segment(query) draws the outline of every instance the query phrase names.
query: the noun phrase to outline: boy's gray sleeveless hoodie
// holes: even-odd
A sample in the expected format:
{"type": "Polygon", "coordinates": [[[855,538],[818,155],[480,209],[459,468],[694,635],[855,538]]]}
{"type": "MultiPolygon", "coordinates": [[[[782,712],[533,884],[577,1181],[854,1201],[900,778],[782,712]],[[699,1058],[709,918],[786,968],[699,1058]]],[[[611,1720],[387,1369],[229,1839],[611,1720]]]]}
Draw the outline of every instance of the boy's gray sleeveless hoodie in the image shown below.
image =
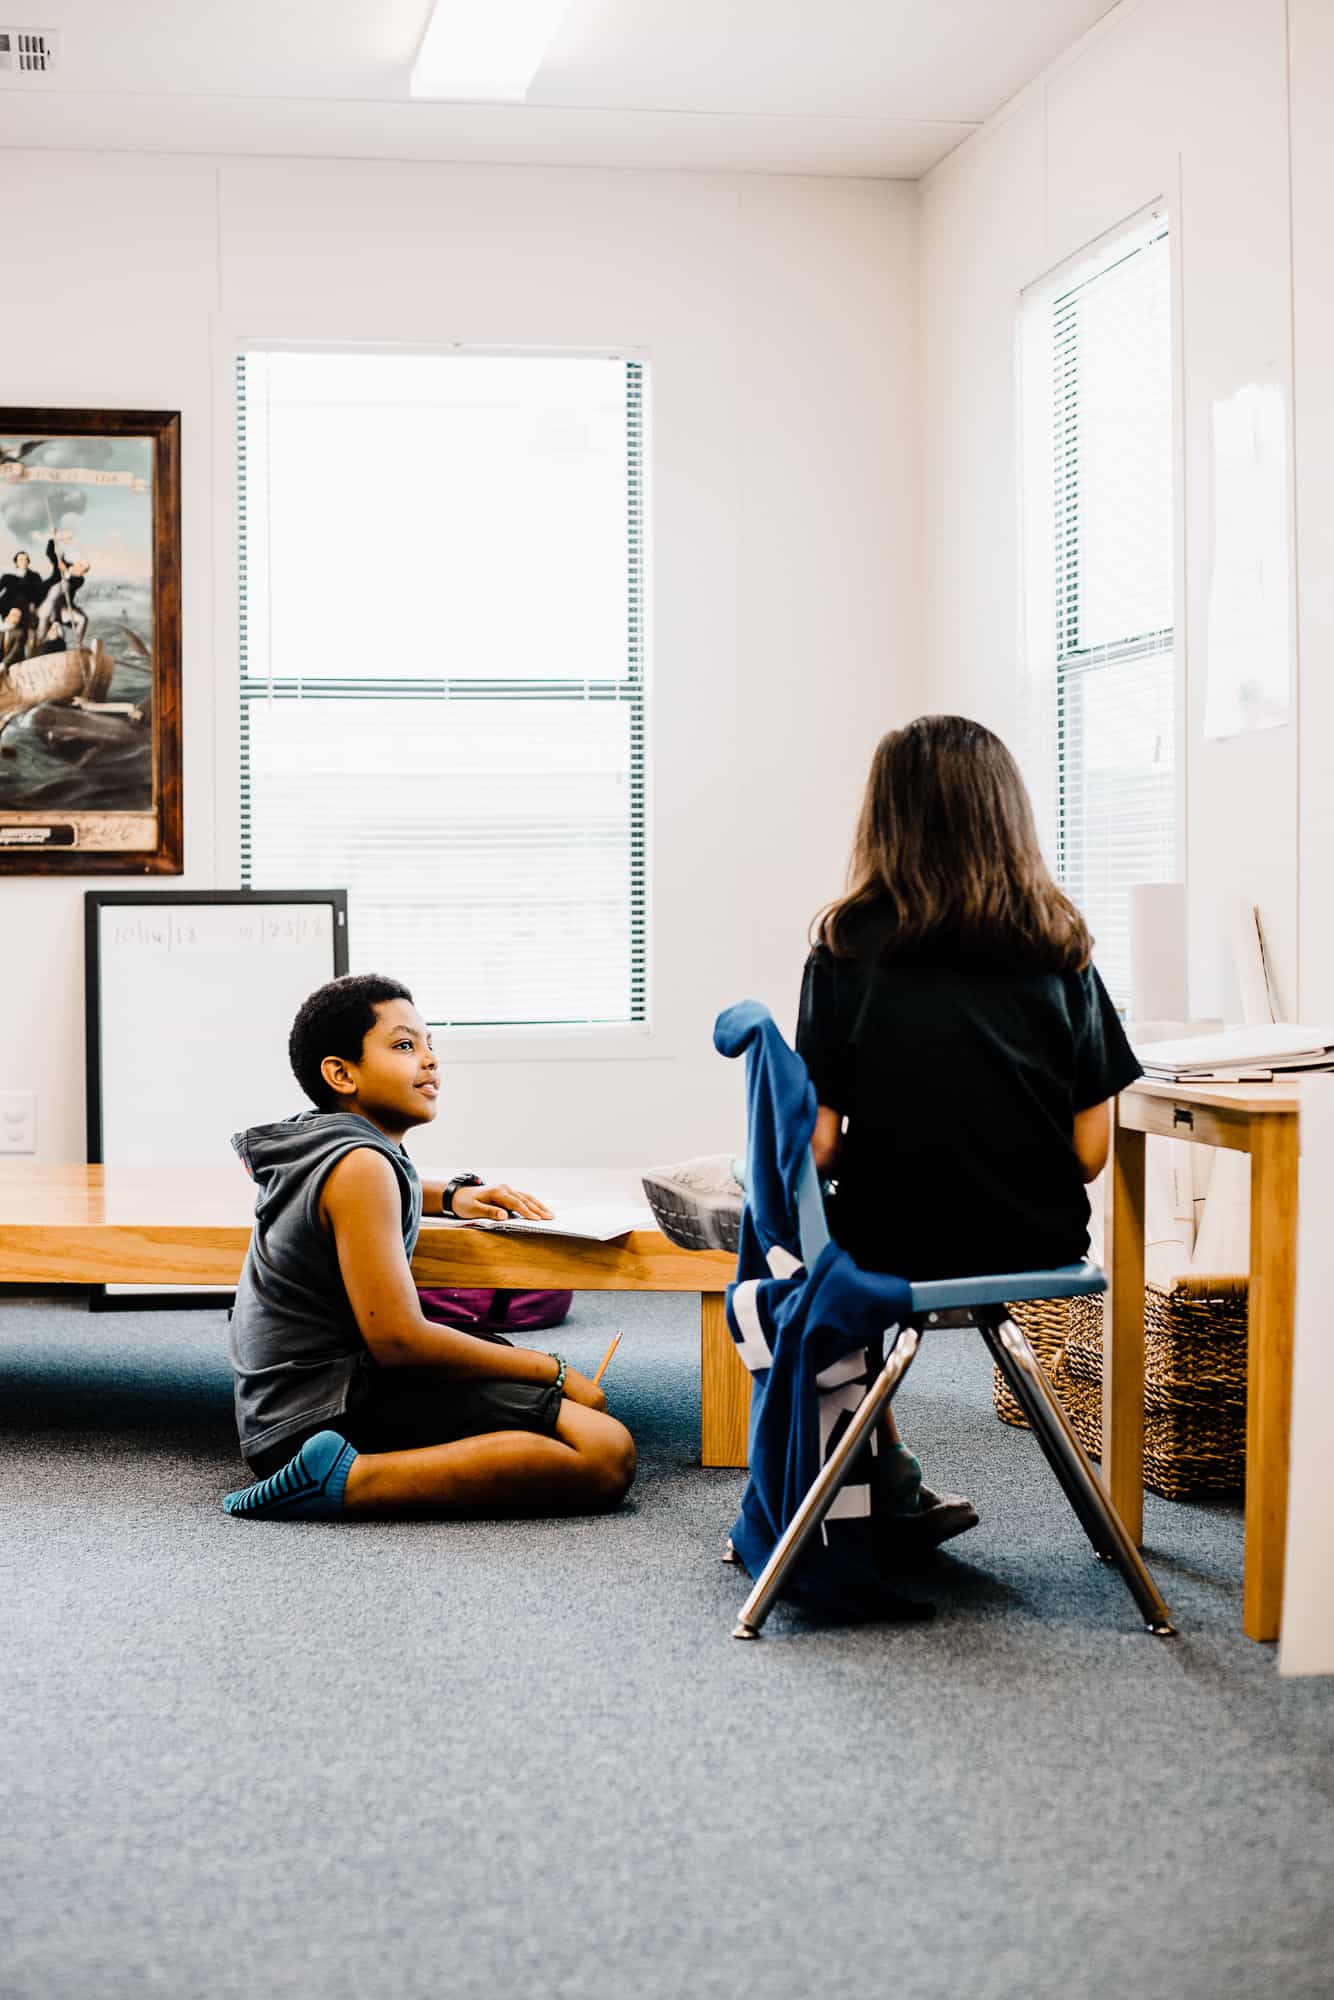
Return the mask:
{"type": "Polygon", "coordinates": [[[404,1248],[411,1258],[423,1213],[421,1181],[407,1154],[357,1113],[312,1111],[233,1135],[232,1144],[258,1187],[254,1225],[230,1323],[230,1355],[234,1373],[236,1417],[242,1452],[245,1457],[339,1416],[357,1399],[353,1390],[369,1358],[344,1288],[333,1238],[321,1225],[317,1208],[324,1182],[337,1161],[364,1146],[382,1153],[392,1164],[400,1187],[404,1248]]]}

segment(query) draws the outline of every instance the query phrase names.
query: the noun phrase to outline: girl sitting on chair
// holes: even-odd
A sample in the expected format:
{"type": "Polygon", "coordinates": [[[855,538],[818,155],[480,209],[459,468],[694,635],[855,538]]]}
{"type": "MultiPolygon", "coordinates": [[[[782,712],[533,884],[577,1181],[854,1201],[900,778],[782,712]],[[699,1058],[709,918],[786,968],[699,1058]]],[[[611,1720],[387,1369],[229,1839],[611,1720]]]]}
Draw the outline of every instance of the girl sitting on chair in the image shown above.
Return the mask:
{"type": "MultiPolygon", "coordinates": [[[[812,1149],[822,1178],[835,1178],[826,1208],[833,1237],[864,1267],[916,1280],[1052,1267],[1077,1260],[1089,1250],[1087,1187],[1105,1164],[1110,1140],[1109,1100],[1142,1073],[1091,958],[1092,941],[1082,916],[1049,874],[1039,848],[1031,804],[1014,758],[999,739],[980,724],[957,716],[925,716],[883,737],[874,754],[851,857],[848,892],[818,915],[803,984],[797,1041],[820,1102],[812,1149]]],[[[905,1522],[914,1546],[943,1541],[977,1523],[970,1502],[921,1489],[920,1467],[898,1438],[891,1410],[879,1459],[885,1517],[905,1522]]]]}

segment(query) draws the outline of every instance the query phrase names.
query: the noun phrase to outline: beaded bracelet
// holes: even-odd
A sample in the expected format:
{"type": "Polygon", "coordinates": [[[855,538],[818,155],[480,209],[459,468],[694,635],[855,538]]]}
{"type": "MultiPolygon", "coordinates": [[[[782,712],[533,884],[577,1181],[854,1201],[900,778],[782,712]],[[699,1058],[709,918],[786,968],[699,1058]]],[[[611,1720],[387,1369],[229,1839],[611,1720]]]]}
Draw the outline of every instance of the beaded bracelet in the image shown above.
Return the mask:
{"type": "Polygon", "coordinates": [[[568,1364],[565,1357],[551,1350],[551,1358],[558,1360],[558,1373],[551,1386],[559,1393],[563,1393],[563,1387],[566,1377],[568,1364]]]}

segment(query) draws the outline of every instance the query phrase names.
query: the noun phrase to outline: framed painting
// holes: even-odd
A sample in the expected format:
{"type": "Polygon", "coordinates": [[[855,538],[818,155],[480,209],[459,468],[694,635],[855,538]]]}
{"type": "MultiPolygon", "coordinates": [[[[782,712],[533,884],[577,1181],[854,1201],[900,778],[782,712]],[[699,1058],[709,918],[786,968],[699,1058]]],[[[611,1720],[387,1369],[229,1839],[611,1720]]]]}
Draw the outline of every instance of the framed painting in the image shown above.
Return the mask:
{"type": "Polygon", "coordinates": [[[0,873],[180,873],[183,859],[180,718],[180,577],[179,412],[0,408],[0,763],[0,873]]]}

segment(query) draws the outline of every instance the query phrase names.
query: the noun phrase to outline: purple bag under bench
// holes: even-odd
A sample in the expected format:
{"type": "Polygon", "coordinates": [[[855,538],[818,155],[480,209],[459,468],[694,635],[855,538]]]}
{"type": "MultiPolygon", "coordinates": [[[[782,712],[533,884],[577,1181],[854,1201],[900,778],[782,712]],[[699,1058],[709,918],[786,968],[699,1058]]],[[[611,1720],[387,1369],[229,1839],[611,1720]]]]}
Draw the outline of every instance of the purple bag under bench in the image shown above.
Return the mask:
{"type": "Polygon", "coordinates": [[[465,1289],[417,1288],[424,1317],[459,1329],[512,1334],[539,1330],[558,1325],[567,1318],[573,1299],[573,1291],[518,1291],[498,1289],[465,1289]]]}

